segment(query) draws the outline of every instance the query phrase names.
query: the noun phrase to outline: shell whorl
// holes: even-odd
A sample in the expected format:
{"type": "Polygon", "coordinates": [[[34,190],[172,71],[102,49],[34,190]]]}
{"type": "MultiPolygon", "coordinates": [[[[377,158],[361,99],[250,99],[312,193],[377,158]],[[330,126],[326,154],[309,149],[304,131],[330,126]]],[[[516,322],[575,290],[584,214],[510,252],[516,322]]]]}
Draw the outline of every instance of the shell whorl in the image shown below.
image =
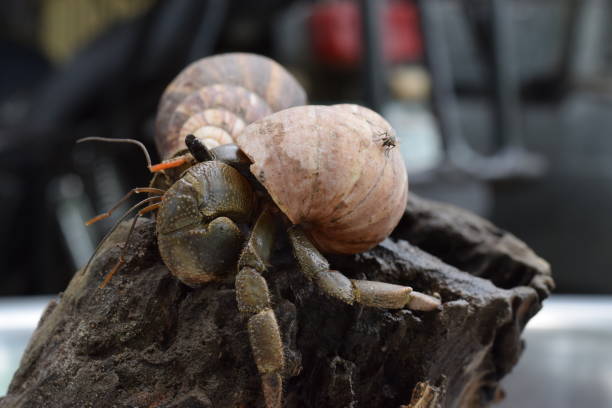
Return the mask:
{"type": "Polygon", "coordinates": [[[165,159],[184,149],[184,136],[191,133],[201,138],[209,147],[232,142],[238,133],[248,124],[273,112],[307,103],[305,92],[295,79],[279,64],[268,58],[252,54],[240,53],[230,53],[204,58],[191,64],[178,75],[166,89],[160,101],[156,122],[155,141],[161,157],[165,159]]]}
{"type": "Polygon", "coordinates": [[[407,172],[398,148],[389,148],[383,145],[380,134],[394,135],[393,129],[382,117],[366,108],[354,105],[300,106],[272,114],[248,126],[237,138],[238,146],[252,160],[251,171],[264,186],[277,205],[293,223],[302,225],[320,251],[331,253],[357,253],[372,248],[388,236],[398,223],[405,209],[408,191],[407,172]]]}
{"type": "Polygon", "coordinates": [[[203,87],[193,92],[182,101],[175,109],[169,120],[167,133],[163,139],[164,144],[162,149],[169,156],[183,149],[185,136],[191,133],[200,138],[211,148],[226,143],[232,143],[236,135],[244,129],[245,125],[273,113],[267,102],[251,91],[239,86],[224,84],[216,84],[203,87]]]}

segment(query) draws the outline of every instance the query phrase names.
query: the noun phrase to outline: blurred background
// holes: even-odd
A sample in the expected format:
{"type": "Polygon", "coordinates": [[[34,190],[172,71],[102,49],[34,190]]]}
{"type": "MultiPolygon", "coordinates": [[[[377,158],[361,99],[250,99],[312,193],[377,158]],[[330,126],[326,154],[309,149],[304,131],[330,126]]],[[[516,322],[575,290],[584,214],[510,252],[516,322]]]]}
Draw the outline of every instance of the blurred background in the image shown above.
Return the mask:
{"type": "MultiPolygon", "coordinates": [[[[74,143],[79,137],[96,136],[139,139],[153,152],[153,122],[159,97],[172,78],[190,62],[213,53],[245,51],[268,55],[288,68],[306,89],[312,103],[356,102],[370,107],[385,116],[397,130],[411,178],[411,189],[418,194],[466,207],[518,236],[552,264],[561,309],[586,304],[601,309],[612,292],[612,217],[608,216],[612,205],[612,92],[612,0],[257,0],[2,0],[0,8],[0,297],[0,338],[8,351],[0,353],[0,367],[11,376],[30,328],[14,329],[18,309],[35,317],[47,298],[27,296],[58,294],[66,286],[75,270],[84,265],[113,218],[86,228],[82,222],[109,208],[132,187],[146,185],[149,178],[142,154],[132,146],[74,143]]],[[[612,347],[612,335],[592,317],[593,326],[543,325],[555,339],[568,330],[595,334],[603,351],[612,347]]],[[[612,407],[611,384],[595,384],[587,375],[583,391],[599,396],[589,406],[612,407]]],[[[560,373],[586,360],[574,355],[571,364],[549,368],[560,373]]],[[[548,405],[527,403],[530,399],[505,406],[564,406],[557,401],[548,405]]],[[[549,344],[551,337],[531,335],[535,346],[549,344]]],[[[546,321],[565,318],[552,307],[546,321]]],[[[550,355],[550,361],[559,361],[561,355],[550,355]]],[[[519,396],[536,397],[522,390],[519,396]]],[[[0,379],[0,396],[6,388],[0,379]]],[[[555,347],[540,347],[552,353],[555,347]]]]}

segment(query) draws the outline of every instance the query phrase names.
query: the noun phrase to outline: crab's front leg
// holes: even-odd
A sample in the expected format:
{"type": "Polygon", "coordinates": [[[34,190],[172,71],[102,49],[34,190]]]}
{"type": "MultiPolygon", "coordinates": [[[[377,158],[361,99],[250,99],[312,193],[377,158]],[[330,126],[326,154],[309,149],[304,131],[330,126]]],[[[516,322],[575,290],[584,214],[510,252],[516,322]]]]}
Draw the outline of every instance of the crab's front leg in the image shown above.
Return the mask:
{"type": "Polygon", "coordinates": [[[236,292],[238,307],[241,312],[250,315],[248,322],[249,337],[255,361],[262,380],[262,386],[267,408],[280,408],[282,404],[282,381],[281,372],[284,366],[284,358],[283,347],[279,329],[274,312],[271,307],[270,295],[266,281],[262,275],[265,271],[273,247],[276,230],[276,221],[266,208],[260,215],[241,254],[238,264],[239,271],[236,280],[236,292]]]}
{"type": "Polygon", "coordinates": [[[431,311],[439,307],[441,301],[436,298],[413,290],[409,287],[375,281],[349,279],[340,272],[329,269],[329,263],[322,254],[318,251],[304,232],[299,226],[294,226],[288,232],[293,247],[294,253],[304,274],[318,285],[326,294],[341,300],[349,304],[358,303],[366,306],[393,309],[398,309],[406,307],[413,310],[431,311]]]}

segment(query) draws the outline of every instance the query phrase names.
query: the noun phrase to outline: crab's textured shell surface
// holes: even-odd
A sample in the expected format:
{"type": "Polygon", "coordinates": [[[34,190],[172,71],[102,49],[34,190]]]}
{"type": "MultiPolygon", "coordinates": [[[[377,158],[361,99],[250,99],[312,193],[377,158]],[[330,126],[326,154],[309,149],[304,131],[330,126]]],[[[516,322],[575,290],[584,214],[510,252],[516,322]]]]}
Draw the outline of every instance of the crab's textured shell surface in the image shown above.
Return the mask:
{"type": "Polygon", "coordinates": [[[383,147],[383,137],[396,134],[390,125],[375,112],[357,105],[338,105],[334,106],[300,106],[277,112],[246,127],[237,139],[238,145],[252,161],[251,171],[264,186],[277,205],[292,222],[303,226],[320,251],[331,253],[358,253],[371,248],[386,238],[399,222],[405,208],[408,191],[407,176],[404,163],[398,148],[383,147]]]}
{"type": "Polygon", "coordinates": [[[236,136],[246,125],[271,113],[294,106],[306,104],[306,93],[292,75],[276,62],[266,57],[245,53],[227,53],[204,58],[193,63],[186,68],[169,84],[161,98],[157,113],[155,141],[162,159],[167,159],[184,148],[184,137],[188,134],[193,134],[202,139],[211,148],[221,144],[233,142],[236,136]]]}

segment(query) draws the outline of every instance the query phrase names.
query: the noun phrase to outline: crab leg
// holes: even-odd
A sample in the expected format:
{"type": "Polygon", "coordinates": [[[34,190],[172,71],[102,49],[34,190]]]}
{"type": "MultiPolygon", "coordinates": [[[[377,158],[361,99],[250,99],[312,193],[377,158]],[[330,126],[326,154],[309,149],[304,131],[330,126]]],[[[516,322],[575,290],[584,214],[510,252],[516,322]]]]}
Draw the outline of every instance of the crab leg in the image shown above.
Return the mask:
{"type": "Polygon", "coordinates": [[[260,214],[247,243],[242,252],[238,264],[239,271],[236,280],[236,292],[238,307],[241,312],[250,315],[248,322],[249,337],[255,361],[262,380],[262,386],[267,408],[280,408],[282,404],[282,381],[281,372],[284,366],[283,346],[279,329],[274,312],[271,307],[270,295],[266,281],[262,274],[267,270],[266,266],[273,246],[276,230],[276,223],[267,208],[260,214]]]}
{"type": "Polygon", "coordinates": [[[413,310],[422,310],[426,311],[435,310],[440,304],[440,300],[436,298],[413,290],[409,287],[375,281],[349,279],[340,272],[329,269],[329,263],[325,258],[315,247],[300,227],[294,226],[288,232],[294,250],[294,254],[298,261],[304,274],[313,281],[328,295],[341,300],[349,304],[358,303],[366,306],[393,309],[398,309],[406,307],[413,310]]]}

